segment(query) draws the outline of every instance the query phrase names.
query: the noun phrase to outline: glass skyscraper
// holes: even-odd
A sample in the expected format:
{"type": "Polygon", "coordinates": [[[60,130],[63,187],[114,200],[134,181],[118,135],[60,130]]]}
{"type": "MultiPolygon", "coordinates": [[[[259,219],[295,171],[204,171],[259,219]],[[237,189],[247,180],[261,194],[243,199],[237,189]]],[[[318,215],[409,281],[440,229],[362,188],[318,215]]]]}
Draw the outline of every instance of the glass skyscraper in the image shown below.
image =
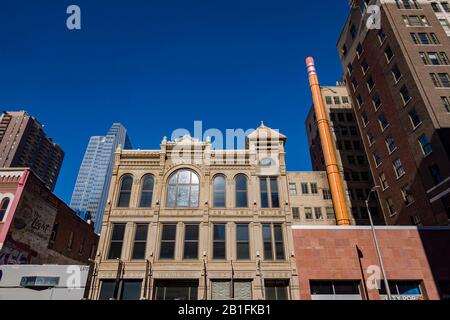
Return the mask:
{"type": "Polygon", "coordinates": [[[91,137],[80,168],[72,196],[70,206],[84,219],[91,219],[95,225],[95,230],[98,234],[101,228],[103,215],[108,194],[114,162],[114,152],[120,144],[125,149],[133,149],[125,127],[119,123],[115,123],[110,129],[106,136],[93,136],[91,137]]]}

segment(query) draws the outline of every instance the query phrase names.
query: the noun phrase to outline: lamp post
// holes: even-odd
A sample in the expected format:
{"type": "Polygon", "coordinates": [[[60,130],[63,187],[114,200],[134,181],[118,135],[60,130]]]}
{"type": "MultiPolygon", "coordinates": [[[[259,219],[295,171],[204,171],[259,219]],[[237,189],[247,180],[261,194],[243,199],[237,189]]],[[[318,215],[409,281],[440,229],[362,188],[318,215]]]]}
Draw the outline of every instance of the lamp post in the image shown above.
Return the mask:
{"type": "Polygon", "coordinates": [[[369,201],[372,194],[372,193],[376,192],[379,187],[380,186],[374,186],[370,191],[365,202],[371,227],[373,238],[375,245],[377,253],[378,258],[382,272],[388,300],[392,300],[391,294],[388,281],[386,274],[384,265],[381,253],[374,226],[372,216],[369,205],[369,201]]]}

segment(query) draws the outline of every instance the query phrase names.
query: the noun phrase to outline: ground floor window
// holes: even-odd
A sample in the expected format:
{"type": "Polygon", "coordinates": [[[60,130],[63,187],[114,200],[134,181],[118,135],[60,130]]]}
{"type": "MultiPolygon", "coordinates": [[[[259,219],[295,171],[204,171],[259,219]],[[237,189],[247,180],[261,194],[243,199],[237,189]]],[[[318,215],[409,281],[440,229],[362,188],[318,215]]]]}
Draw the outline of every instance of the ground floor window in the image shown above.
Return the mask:
{"type": "Polygon", "coordinates": [[[125,279],[120,281],[112,280],[101,280],[100,289],[100,293],[99,300],[139,300],[141,297],[142,279],[125,279]]]}
{"type": "Polygon", "coordinates": [[[315,280],[311,281],[310,280],[311,298],[313,300],[362,300],[361,292],[360,287],[360,281],[358,280],[334,281],[330,281],[315,280]]]}
{"type": "Polygon", "coordinates": [[[154,300],[198,300],[198,280],[155,280],[154,291],[154,300]]]}
{"type": "MultiPolygon", "coordinates": [[[[417,300],[423,297],[423,292],[421,287],[422,281],[412,281],[406,280],[404,281],[388,281],[391,295],[393,299],[400,300],[417,300]]],[[[381,288],[379,291],[379,293],[383,299],[387,299],[387,293],[385,287],[384,282],[381,283],[381,288]]]]}
{"type": "Polygon", "coordinates": [[[211,280],[211,296],[212,300],[252,300],[252,280],[211,280]]]}
{"type": "Polygon", "coordinates": [[[268,300],[289,300],[289,295],[288,291],[289,287],[289,280],[266,280],[265,283],[265,299],[268,300]]]}

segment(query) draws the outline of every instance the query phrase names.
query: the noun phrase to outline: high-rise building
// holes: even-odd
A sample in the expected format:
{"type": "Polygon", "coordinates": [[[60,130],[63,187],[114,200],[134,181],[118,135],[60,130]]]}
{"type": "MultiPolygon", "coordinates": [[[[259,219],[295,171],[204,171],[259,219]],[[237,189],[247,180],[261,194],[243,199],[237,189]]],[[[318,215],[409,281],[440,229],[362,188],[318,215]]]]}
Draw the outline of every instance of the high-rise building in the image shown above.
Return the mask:
{"type": "Polygon", "coordinates": [[[26,167],[31,169],[35,175],[39,177],[49,189],[53,191],[64,157],[64,153],[62,149],[47,136],[43,129],[43,125],[35,118],[31,116],[25,111],[14,112],[4,111],[0,117],[0,167],[26,167]]]}
{"type": "MultiPolygon", "coordinates": [[[[350,99],[348,95],[347,89],[343,83],[338,82],[336,86],[321,87],[325,108],[326,117],[330,125],[336,157],[339,169],[343,177],[344,187],[346,188],[352,224],[368,224],[368,214],[365,202],[373,186],[373,182],[372,177],[354,112],[352,108],[350,99]]],[[[313,169],[315,171],[326,171],[326,166],[316,118],[313,105],[305,122],[313,169]]],[[[381,223],[383,219],[377,204],[374,200],[371,204],[371,214],[375,218],[377,223],[381,223]]]]}
{"type": "Polygon", "coordinates": [[[120,144],[125,149],[131,149],[132,147],[125,127],[119,123],[115,123],[110,129],[106,136],[95,136],[91,137],[82,162],[72,196],[70,206],[81,216],[86,219],[92,219],[95,224],[95,231],[100,232],[104,208],[106,203],[107,193],[109,189],[114,161],[114,153],[120,144]]]}
{"type": "Polygon", "coordinates": [[[389,0],[375,1],[351,1],[351,10],[337,45],[344,72],[344,76],[353,104],[375,182],[379,187],[378,193],[387,224],[447,225],[450,217],[450,133],[450,71],[449,8],[447,2],[437,1],[399,1],[389,0]],[[377,10],[371,10],[370,5],[378,5],[380,9],[380,26],[373,19],[377,10]]]}

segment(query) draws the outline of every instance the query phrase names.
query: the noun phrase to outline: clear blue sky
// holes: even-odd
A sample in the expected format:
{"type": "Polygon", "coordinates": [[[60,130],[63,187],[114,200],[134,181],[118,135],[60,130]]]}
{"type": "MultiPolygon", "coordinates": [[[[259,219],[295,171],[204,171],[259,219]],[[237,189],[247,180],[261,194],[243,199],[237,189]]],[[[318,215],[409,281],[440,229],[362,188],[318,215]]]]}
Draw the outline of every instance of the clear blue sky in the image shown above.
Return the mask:
{"type": "Polygon", "coordinates": [[[311,103],[311,99],[304,62],[306,55],[315,56],[322,85],[334,84],[342,75],[335,45],[348,11],[348,1],[257,0],[58,0],[0,0],[0,109],[5,110],[26,110],[44,123],[46,132],[64,149],[66,155],[55,192],[64,200],[69,201],[81,161],[90,135],[104,135],[113,122],[121,122],[127,127],[134,146],[141,149],[158,148],[162,137],[177,128],[193,129],[193,120],[202,120],[204,128],[240,128],[247,129],[257,127],[261,120],[288,136],[287,161],[289,170],[311,170],[304,120],[311,103]],[[66,27],[66,7],[71,4],[80,5],[82,12],[82,31],[69,31],[66,27]]]}

